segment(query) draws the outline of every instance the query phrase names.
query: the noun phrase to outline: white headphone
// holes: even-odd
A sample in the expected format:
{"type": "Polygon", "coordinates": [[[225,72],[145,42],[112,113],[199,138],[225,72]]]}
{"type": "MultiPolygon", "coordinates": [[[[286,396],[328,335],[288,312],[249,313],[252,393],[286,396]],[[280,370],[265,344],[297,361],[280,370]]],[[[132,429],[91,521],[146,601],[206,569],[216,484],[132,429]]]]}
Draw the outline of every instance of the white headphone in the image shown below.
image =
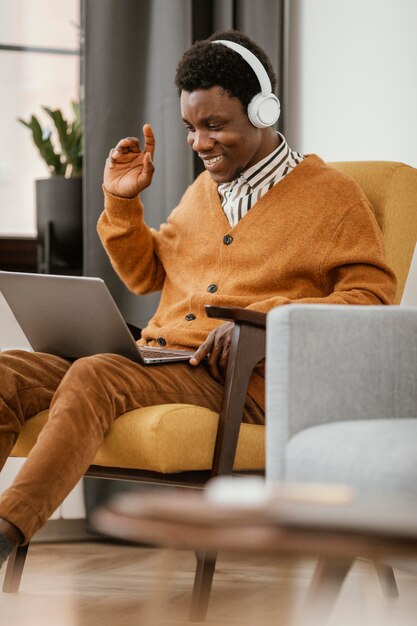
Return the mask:
{"type": "Polygon", "coordinates": [[[216,40],[211,43],[218,43],[222,44],[238,53],[252,68],[258,79],[261,89],[261,91],[253,97],[247,108],[247,112],[249,119],[254,126],[258,128],[265,128],[274,125],[280,115],[280,103],[278,99],[272,92],[272,86],[268,75],[264,67],[257,57],[249,50],[243,46],[234,42],[227,40],[216,40]]]}

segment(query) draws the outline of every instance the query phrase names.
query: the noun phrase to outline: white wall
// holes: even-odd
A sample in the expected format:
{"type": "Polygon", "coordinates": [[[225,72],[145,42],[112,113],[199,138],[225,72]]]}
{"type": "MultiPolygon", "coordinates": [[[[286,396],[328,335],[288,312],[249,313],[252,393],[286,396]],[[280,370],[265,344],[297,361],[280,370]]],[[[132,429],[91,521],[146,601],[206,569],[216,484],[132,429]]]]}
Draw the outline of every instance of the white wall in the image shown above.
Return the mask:
{"type": "Polygon", "coordinates": [[[290,18],[288,54],[288,95],[286,105],[286,134],[291,146],[304,153],[316,152],[326,160],[384,160],[403,161],[417,168],[417,0],[289,0],[290,18]]]}

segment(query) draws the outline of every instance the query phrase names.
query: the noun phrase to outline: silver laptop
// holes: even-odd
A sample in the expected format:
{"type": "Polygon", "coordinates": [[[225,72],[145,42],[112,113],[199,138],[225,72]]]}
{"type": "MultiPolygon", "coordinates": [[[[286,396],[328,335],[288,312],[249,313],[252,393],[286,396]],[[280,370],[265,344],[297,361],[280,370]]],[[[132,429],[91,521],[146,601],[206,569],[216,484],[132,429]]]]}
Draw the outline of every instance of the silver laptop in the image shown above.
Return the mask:
{"type": "Polygon", "coordinates": [[[102,353],[113,353],[122,355],[136,362],[147,365],[169,362],[188,361],[193,353],[187,351],[148,347],[138,347],[107,287],[102,279],[96,278],[10,272],[0,271],[0,290],[33,350],[57,355],[72,359],[102,353]]]}

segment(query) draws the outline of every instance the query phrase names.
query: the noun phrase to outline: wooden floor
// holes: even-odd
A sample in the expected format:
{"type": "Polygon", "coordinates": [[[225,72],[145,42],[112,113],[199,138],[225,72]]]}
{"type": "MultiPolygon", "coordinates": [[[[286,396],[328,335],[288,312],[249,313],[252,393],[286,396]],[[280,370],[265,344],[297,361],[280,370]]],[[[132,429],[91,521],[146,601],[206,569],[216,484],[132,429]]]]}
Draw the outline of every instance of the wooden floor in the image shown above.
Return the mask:
{"type": "MultiPolygon", "coordinates": [[[[188,552],[169,552],[156,549],[96,542],[82,542],[63,544],[37,544],[31,546],[19,594],[0,594],[0,625],[19,626],[178,626],[186,624],[195,562],[194,555],[188,552]]],[[[294,563],[262,557],[230,556],[220,555],[216,572],[207,622],[207,626],[290,626],[296,622],[314,567],[313,560],[294,563]]],[[[329,622],[329,626],[410,626],[417,623],[417,574],[395,569],[401,598],[394,600],[384,600],[373,567],[365,561],[357,561],[346,582],[329,622]]]]}

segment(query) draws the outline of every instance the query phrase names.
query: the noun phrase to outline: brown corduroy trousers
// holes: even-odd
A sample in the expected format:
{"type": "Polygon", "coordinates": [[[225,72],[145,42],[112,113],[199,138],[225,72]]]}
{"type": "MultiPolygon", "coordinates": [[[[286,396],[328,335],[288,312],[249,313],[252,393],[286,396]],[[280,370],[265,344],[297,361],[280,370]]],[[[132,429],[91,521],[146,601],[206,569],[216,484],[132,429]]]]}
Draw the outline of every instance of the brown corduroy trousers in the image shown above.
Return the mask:
{"type": "MultiPolygon", "coordinates": [[[[112,354],[104,354],[78,359],[72,363],[57,356],[23,351],[0,352],[0,469],[4,465],[25,421],[49,407],[49,419],[13,483],[0,497],[0,516],[17,526],[27,542],[62,502],[86,471],[114,420],[123,413],[136,408],[168,403],[187,403],[219,411],[224,387],[212,379],[204,365],[194,367],[186,363],[141,366],[123,357],[112,354]]],[[[264,417],[261,408],[248,396],[243,421],[263,423],[264,417]]]]}

